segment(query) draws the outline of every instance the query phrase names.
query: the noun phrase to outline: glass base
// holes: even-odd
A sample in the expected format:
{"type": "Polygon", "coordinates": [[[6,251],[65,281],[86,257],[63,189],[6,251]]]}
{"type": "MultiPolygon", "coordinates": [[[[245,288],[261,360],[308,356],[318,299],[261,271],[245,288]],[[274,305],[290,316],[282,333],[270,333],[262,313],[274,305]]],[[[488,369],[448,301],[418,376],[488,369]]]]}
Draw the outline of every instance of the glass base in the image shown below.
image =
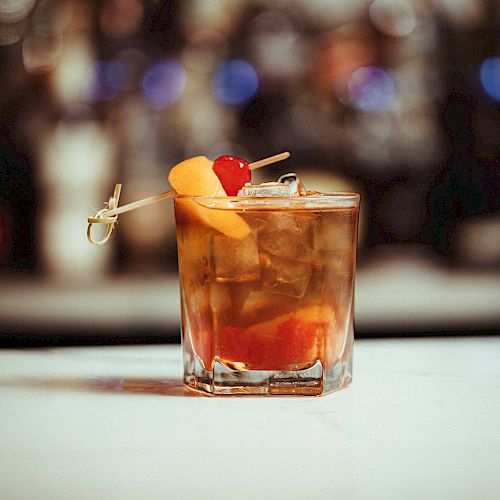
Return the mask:
{"type": "Polygon", "coordinates": [[[211,395],[242,396],[248,395],[252,396],[317,396],[327,394],[341,389],[349,385],[352,379],[352,366],[350,355],[346,360],[340,360],[328,370],[325,370],[319,359],[312,367],[300,370],[288,371],[240,370],[231,369],[221,363],[216,361],[212,370],[206,370],[195,357],[184,377],[184,383],[189,387],[198,391],[211,395]]]}

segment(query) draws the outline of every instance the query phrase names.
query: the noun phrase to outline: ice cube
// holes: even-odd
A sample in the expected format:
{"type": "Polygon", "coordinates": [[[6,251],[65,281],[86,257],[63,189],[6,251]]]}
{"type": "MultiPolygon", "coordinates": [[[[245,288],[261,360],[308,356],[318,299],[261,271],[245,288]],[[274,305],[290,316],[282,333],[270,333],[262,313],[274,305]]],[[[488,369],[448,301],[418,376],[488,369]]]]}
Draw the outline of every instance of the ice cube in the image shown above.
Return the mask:
{"type": "Polygon", "coordinates": [[[179,223],[177,232],[179,252],[179,269],[181,273],[186,276],[186,281],[192,281],[196,283],[204,283],[208,281],[213,272],[213,268],[211,260],[212,238],[211,231],[207,231],[205,227],[195,224],[183,225],[179,223]]]}
{"type": "Polygon", "coordinates": [[[289,186],[290,190],[291,196],[299,196],[297,195],[306,196],[307,192],[304,186],[300,180],[297,174],[293,173],[289,173],[281,176],[277,181],[283,183],[288,186],[289,186]]]}
{"type": "Polygon", "coordinates": [[[210,297],[214,329],[217,330],[225,325],[229,325],[240,324],[242,320],[242,311],[245,304],[247,303],[249,294],[260,288],[260,281],[245,281],[243,282],[214,282],[211,284],[210,297]]]}
{"type": "Polygon", "coordinates": [[[262,277],[262,288],[264,291],[278,293],[292,297],[300,298],[304,296],[310,280],[312,271],[312,264],[287,259],[262,252],[261,255],[262,277]]]}
{"type": "Polygon", "coordinates": [[[182,315],[182,328],[185,336],[185,344],[188,351],[193,352],[201,362],[205,368],[209,369],[213,362],[213,355],[212,328],[213,323],[212,314],[210,303],[210,283],[200,284],[193,281],[186,282],[185,277],[181,273],[182,315]]]}
{"type": "Polygon", "coordinates": [[[212,311],[214,314],[218,314],[229,308],[231,304],[231,295],[229,285],[222,283],[216,283],[211,283],[210,294],[210,302],[212,311]]]}
{"type": "Polygon", "coordinates": [[[277,314],[285,314],[294,311],[298,306],[297,299],[281,294],[259,290],[251,290],[242,305],[240,319],[243,324],[250,325],[271,319],[277,316],[277,314]]]}
{"type": "Polygon", "coordinates": [[[324,267],[321,262],[314,262],[312,266],[312,272],[309,287],[308,293],[312,296],[317,296],[315,297],[321,296],[323,291],[323,287],[325,275],[324,267]]]}
{"type": "Polygon", "coordinates": [[[334,304],[337,314],[337,320],[339,325],[343,328],[347,328],[350,317],[353,291],[354,267],[347,262],[338,255],[329,254],[330,262],[324,266],[324,273],[322,295],[328,299],[330,303],[334,304]]]}
{"type": "Polygon", "coordinates": [[[291,195],[290,188],[289,186],[283,183],[279,182],[269,182],[256,185],[254,185],[247,183],[242,187],[238,193],[238,196],[247,197],[287,197],[291,195]]]}
{"type": "Polygon", "coordinates": [[[214,330],[217,331],[219,327],[223,324],[231,305],[231,295],[229,285],[225,283],[212,283],[210,290],[210,301],[213,323],[214,330]]]}
{"type": "Polygon", "coordinates": [[[343,213],[339,211],[338,213],[330,214],[323,214],[315,227],[314,241],[314,245],[316,249],[322,252],[353,252],[355,248],[356,234],[354,229],[356,222],[354,213],[348,212],[343,213]]]}
{"type": "Polygon", "coordinates": [[[259,255],[256,237],[252,232],[247,237],[241,240],[226,237],[222,235],[215,235],[213,238],[213,250],[215,275],[217,282],[237,282],[254,281],[260,279],[260,268],[259,255]]]}
{"type": "Polygon", "coordinates": [[[254,233],[257,233],[264,228],[267,224],[268,215],[264,212],[255,211],[257,212],[248,211],[241,215],[254,233]]]}
{"type": "Polygon", "coordinates": [[[259,231],[259,248],[275,256],[296,261],[308,263],[313,260],[313,222],[316,217],[314,214],[284,213],[270,213],[267,218],[267,225],[259,231]]]}

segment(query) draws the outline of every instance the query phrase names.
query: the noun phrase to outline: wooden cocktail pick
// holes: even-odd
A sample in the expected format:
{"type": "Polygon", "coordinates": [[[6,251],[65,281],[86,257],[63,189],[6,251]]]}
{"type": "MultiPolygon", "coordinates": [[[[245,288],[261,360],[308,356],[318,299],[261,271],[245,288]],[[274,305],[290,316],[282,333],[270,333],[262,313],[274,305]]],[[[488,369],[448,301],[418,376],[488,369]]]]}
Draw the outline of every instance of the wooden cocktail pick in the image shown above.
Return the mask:
{"type": "MultiPolygon", "coordinates": [[[[119,207],[118,205],[122,184],[116,184],[113,195],[107,202],[105,207],[97,212],[94,216],[88,218],[87,237],[90,243],[97,245],[103,245],[108,241],[113,231],[118,219],[118,215],[133,210],[156,203],[162,200],[176,196],[176,190],[171,190],[136,201],[119,207]],[[103,238],[99,240],[95,240],[92,235],[92,226],[95,224],[106,224],[107,226],[105,234],[103,238]]],[[[284,152],[279,154],[268,157],[249,164],[248,166],[249,170],[254,170],[286,159],[290,157],[290,152],[284,152]]]]}

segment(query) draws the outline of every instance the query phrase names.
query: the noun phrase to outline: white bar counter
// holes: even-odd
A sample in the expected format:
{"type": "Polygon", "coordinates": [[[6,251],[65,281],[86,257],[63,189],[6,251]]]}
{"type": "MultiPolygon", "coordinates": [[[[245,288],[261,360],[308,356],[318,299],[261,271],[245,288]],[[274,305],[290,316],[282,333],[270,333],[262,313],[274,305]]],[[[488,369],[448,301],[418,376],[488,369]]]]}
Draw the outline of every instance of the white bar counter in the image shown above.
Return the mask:
{"type": "Polygon", "coordinates": [[[355,343],[353,385],[339,392],[324,397],[214,398],[194,395],[181,386],[181,353],[179,346],[90,347],[0,351],[0,499],[149,499],[291,499],[314,498],[355,499],[500,499],[500,337],[363,340],[355,343]]]}

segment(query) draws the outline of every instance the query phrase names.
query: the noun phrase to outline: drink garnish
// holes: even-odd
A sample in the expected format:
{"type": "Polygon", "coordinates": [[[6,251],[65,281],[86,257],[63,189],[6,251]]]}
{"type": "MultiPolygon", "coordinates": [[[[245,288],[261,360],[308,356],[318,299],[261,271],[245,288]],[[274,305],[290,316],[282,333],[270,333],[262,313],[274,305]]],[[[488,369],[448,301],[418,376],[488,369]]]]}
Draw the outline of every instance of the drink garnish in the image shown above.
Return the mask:
{"type": "MultiPolygon", "coordinates": [[[[91,244],[102,245],[108,241],[118,220],[118,215],[181,194],[192,196],[209,196],[220,197],[237,195],[238,191],[249,179],[250,171],[289,158],[290,153],[284,152],[249,164],[245,160],[227,155],[221,156],[214,162],[205,157],[200,156],[183,161],[172,168],[168,177],[170,183],[174,189],[118,207],[118,203],[122,185],[116,183],[114,194],[106,203],[104,208],[100,210],[92,217],[88,217],[87,238],[91,244]],[[106,224],[107,228],[103,239],[95,240],[92,235],[92,228],[93,224],[106,224]]],[[[229,231],[228,224],[221,224],[226,229],[220,232],[239,238],[245,237],[248,231],[242,230],[229,231]]],[[[220,230],[218,221],[214,225],[202,217],[204,222],[220,230]]],[[[210,217],[215,220],[220,216],[210,217]]],[[[198,216],[202,214],[198,211],[198,216]]]]}
{"type": "Polygon", "coordinates": [[[224,155],[217,158],[214,162],[213,169],[223,186],[228,196],[236,196],[243,185],[250,182],[251,178],[251,173],[249,167],[249,163],[240,158],[228,155],[224,155]]]}
{"type": "Polygon", "coordinates": [[[251,181],[251,171],[288,158],[291,153],[285,152],[249,164],[248,162],[240,158],[228,155],[223,155],[217,158],[214,162],[213,169],[221,182],[228,196],[237,196],[239,191],[243,186],[251,181]]]}

